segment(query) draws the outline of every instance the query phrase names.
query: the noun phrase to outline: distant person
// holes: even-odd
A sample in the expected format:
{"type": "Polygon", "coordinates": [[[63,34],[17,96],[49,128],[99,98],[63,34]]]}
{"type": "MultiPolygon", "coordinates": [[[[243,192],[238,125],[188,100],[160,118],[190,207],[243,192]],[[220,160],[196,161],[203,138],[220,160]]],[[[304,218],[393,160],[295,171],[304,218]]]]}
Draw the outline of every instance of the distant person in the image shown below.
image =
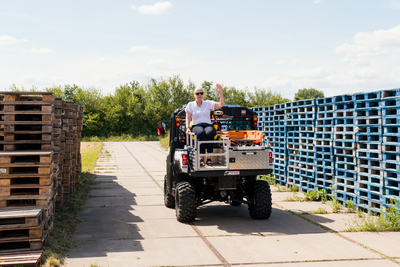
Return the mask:
{"type": "MultiPolygon", "coordinates": [[[[220,101],[218,103],[214,101],[207,100],[203,100],[204,96],[204,91],[202,87],[195,88],[194,95],[196,100],[188,103],[186,109],[186,135],[191,131],[195,133],[199,141],[208,140],[214,140],[214,136],[216,135],[216,131],[213,126],[211,120],[210,115],[210,111],[222,108],[224,105],[224,100],[222,88],[221,84],[216,84],[216,89],[219,93],[220,97],[220,101]],[[193,119],[193,125],[191,130],[190,128],[190,123],[193,119]]],[[[204,167],[206,163],[208,166],[212,166],[211,156],[207,156],[207,160],[205,164],[203,157],[200,160],[200,166],[204,167]]],[[[213,144],[209,143],[207,146],[207,153],[213,153],[213,144]]],[[[200,145],[200,153],[205,155],[205,144],[200,145]]]]}

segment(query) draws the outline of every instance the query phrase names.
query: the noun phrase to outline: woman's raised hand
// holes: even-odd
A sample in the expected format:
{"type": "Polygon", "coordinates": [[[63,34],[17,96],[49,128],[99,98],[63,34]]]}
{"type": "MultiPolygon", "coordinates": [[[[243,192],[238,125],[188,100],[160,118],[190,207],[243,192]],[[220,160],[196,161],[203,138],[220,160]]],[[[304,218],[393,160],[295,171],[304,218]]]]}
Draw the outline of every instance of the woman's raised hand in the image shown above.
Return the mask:
{"type": "Polygon", "coordinates": [[[222,87],[218,82],[216,85],[216,89],[218,92],[222,92],[222,87]]]}

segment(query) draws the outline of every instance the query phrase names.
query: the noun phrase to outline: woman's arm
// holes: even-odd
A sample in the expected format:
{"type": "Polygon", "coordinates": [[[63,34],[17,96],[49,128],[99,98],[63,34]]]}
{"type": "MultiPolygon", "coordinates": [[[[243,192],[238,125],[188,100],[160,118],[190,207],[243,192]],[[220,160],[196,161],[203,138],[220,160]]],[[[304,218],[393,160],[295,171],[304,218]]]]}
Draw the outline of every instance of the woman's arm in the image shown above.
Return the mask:
{"type": "Polygon", "coordinates": [[[188,111],[186,109],[186,133],[190,132],[190,123],[192,119],[192,114],[188,111]]]}
{"type": "Polygon", "coordinates": [[[214,109],[219,109],[223,107],[224,105],[224,100],[222,86],[220,84],[216,84],[216,89],[219,93],[220,97],[220,102],[216,103],[214,109]]]}

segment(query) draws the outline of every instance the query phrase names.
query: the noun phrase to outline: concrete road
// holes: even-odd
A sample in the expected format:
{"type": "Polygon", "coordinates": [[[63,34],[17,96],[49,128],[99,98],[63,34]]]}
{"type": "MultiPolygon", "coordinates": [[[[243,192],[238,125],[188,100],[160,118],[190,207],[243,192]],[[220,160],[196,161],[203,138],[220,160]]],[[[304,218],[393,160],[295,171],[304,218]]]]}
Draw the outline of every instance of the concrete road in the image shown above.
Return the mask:
{"type": "Polygon", "coordinates": [[[136,266],[278,266],[282,267],[327,266],[400,266],[400,233],[359,233],[343,232],[348,228],[351,221],[351,215],[330,213],[322,215],[304,214],[321,207],[330,210],[327,204],[307,202],[283,202],[284,197],[294,193],[280,192],[273,192],[273,215],[267,220],[252,220],[249,216],[246,204],[235,208],[221,202],[199,207],[196,221],[191,224],[183,224],[176,221],[175,211],[165,207],[163,203],[163,178],[165,174],[165,162],[167,152],[160,148],[158,142],[111,142],[104,145],[103,154],[99,159],[96,169],[98,184],[94,185],[90,193],[91,197],[86,203],[84,212],[79,216],[80,222],[76,236],[80,242],[79,247],[70,252],[67,262],[67,266],[136,266]]]}

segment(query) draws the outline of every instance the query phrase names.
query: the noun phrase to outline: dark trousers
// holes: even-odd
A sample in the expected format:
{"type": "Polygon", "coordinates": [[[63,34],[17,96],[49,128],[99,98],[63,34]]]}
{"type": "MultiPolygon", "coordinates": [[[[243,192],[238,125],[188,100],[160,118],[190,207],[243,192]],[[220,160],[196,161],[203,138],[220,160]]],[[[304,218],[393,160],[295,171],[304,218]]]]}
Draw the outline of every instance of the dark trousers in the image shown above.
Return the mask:
{"type": "MultiPolygon", "coordinates": [[[[200,141],[209,140],[214,140],[214,136],[216,135],[216,131],[213,126],[214,125],[203,123],[195,125],[194,125],[191,130],[193,132],[197,135],[197,139],[200,141]]],[[[207,145],[207,152],[212,154],[213,150],[213,143],[208,143],[210,144],[202,144],[200,147],[200,153],[203,154],[205,153],[205,145],[207,145]]]]}

